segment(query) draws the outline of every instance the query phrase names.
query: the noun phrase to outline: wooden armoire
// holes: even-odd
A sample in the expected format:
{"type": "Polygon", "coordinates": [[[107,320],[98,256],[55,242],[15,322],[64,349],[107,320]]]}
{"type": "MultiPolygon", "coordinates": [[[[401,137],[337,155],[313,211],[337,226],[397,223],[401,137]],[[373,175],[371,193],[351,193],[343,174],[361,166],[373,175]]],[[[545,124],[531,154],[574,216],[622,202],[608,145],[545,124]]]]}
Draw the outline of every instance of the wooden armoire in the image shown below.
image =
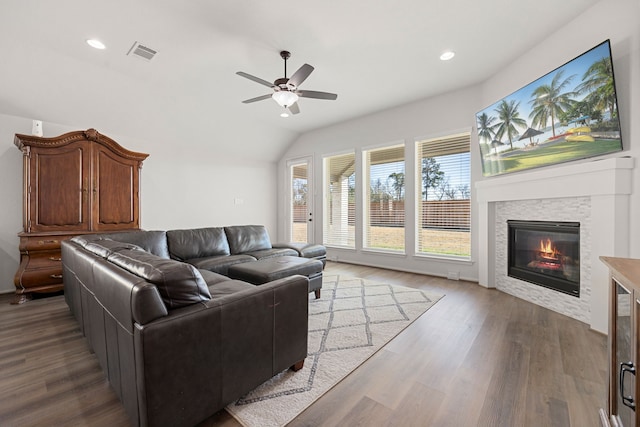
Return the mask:
{"type": "Polygon", "coordinates": [[[23,153],[24,166],[23,175],[23,232],[19,233],[20,265],[14,279],[16,290],[15,304],[31,299],[33,293],[48,293],[63,290],[60,242],[80,234],[139,229],[139,199],[140,171],[143,161],[148,155],[127,150],[111,139],[93,129],[84,131],[70,132],[57,137],[49,138],[16,134],[14,143],[23,153]]]}

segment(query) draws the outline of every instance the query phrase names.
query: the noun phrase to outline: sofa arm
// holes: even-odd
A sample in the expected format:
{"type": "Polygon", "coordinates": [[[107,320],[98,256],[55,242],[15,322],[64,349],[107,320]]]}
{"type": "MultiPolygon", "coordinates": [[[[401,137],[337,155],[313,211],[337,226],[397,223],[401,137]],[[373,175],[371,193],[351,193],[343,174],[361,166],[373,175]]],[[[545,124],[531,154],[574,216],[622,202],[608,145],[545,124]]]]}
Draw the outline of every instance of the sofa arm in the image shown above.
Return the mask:
{"type": "Polygon", "coordinates": [[[272,244],[273,248],[286,248],[295,250],[298,254],[298,256],[311,259],[316,259],[322,261],[323,265],[323,269],[326,264],[326,247],[322,245],[318,244],[299,242],[280,242],[272,244]]]}
{"type": "Polygon", "coordinates": [[[143,326],[137,325],[135,334],[136,356],[136,374],[139,387],[141,425],[194,425],[278,373],[304,359],[307,354],[308,312],[308,278],[301,276],[293,276],[173,311],[167,316],[143,326]]]}

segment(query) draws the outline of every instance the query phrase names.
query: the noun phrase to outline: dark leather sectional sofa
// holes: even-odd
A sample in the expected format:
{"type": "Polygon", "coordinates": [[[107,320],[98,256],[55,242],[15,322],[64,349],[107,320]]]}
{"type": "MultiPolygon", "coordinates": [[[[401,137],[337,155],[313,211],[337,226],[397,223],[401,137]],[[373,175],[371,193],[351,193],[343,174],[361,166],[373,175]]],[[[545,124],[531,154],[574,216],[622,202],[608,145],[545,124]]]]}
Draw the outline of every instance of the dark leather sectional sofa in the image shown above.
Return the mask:
{"type": "Polygon", "coordinates": [[[61,242],[65,299],[133,423],[142,426],[190,426],[198,423],[286,368],[300,369],[307,353],[309,279],[301,275],[294,275],[257,286],[224,276],[231,265],[279,256],[306,256],[324,261],[324,247],[293,245],[272,246],[263,226],[236,226],[172,231],[140,231],[80,236],[61,242]]]}

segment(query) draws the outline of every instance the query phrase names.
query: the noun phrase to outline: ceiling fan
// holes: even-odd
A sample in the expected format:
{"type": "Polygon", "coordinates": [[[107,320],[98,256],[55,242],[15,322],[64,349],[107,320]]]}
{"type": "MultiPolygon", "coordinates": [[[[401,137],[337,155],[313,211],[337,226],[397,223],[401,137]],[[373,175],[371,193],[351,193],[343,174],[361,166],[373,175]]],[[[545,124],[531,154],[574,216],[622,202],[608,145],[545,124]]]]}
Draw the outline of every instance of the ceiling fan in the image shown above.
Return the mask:
{"type": "Polygon", "coordinates": [[[298,89],[301,84],[305,81],[314,69],[311,65],[307,64],[302,65],[290,78],[287,78],[287,61],[291,55],[289,51],[281,51],[280,55],[284,62],[284,77],[276,79],[273,83],[240,71],[236,73],[238,75],[273,89],[273,93],[241,101],[246,104],[267,99],[272,98],[281,106],[293,114],[298,114],[300,110],[297,102],[300,97],[331,100],[337,99],[337,94],[316,91],[302,90],[298,89]]]}

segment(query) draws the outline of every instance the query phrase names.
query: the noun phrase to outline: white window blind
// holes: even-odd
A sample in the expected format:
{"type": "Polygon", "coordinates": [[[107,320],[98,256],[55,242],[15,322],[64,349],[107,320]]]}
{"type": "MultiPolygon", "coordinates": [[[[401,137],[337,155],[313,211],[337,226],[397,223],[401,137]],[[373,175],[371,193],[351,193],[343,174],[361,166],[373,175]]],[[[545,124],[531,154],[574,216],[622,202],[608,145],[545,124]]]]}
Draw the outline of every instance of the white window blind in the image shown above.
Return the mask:
{"type": "Polygon", "coordinates": [[[323,242],[325,246],[335,246],[351,248],[355,248],[355,219],[354,215],[355,207],[355,152],[342,155],[324,158],[324,191],[325,195],[324,206],[323,242]]]}
{"type": "Polygon", "coordinates": [[[470,258],[470,135],[466,133],[442,138],[420,141],[416,144],[417,156],[416,197],[418,210],[416,231],[417,253],[470,258]]]}
{"type": "Polygon", "coordinates": [[[404,252],[405,246],[405,212],[404,205],[405,199],[404,186],[405,173],[404,144],[378,149],[364,151],[366,188],[365,189],[365,201],[364,248],[398,252],[404,252]]]}

